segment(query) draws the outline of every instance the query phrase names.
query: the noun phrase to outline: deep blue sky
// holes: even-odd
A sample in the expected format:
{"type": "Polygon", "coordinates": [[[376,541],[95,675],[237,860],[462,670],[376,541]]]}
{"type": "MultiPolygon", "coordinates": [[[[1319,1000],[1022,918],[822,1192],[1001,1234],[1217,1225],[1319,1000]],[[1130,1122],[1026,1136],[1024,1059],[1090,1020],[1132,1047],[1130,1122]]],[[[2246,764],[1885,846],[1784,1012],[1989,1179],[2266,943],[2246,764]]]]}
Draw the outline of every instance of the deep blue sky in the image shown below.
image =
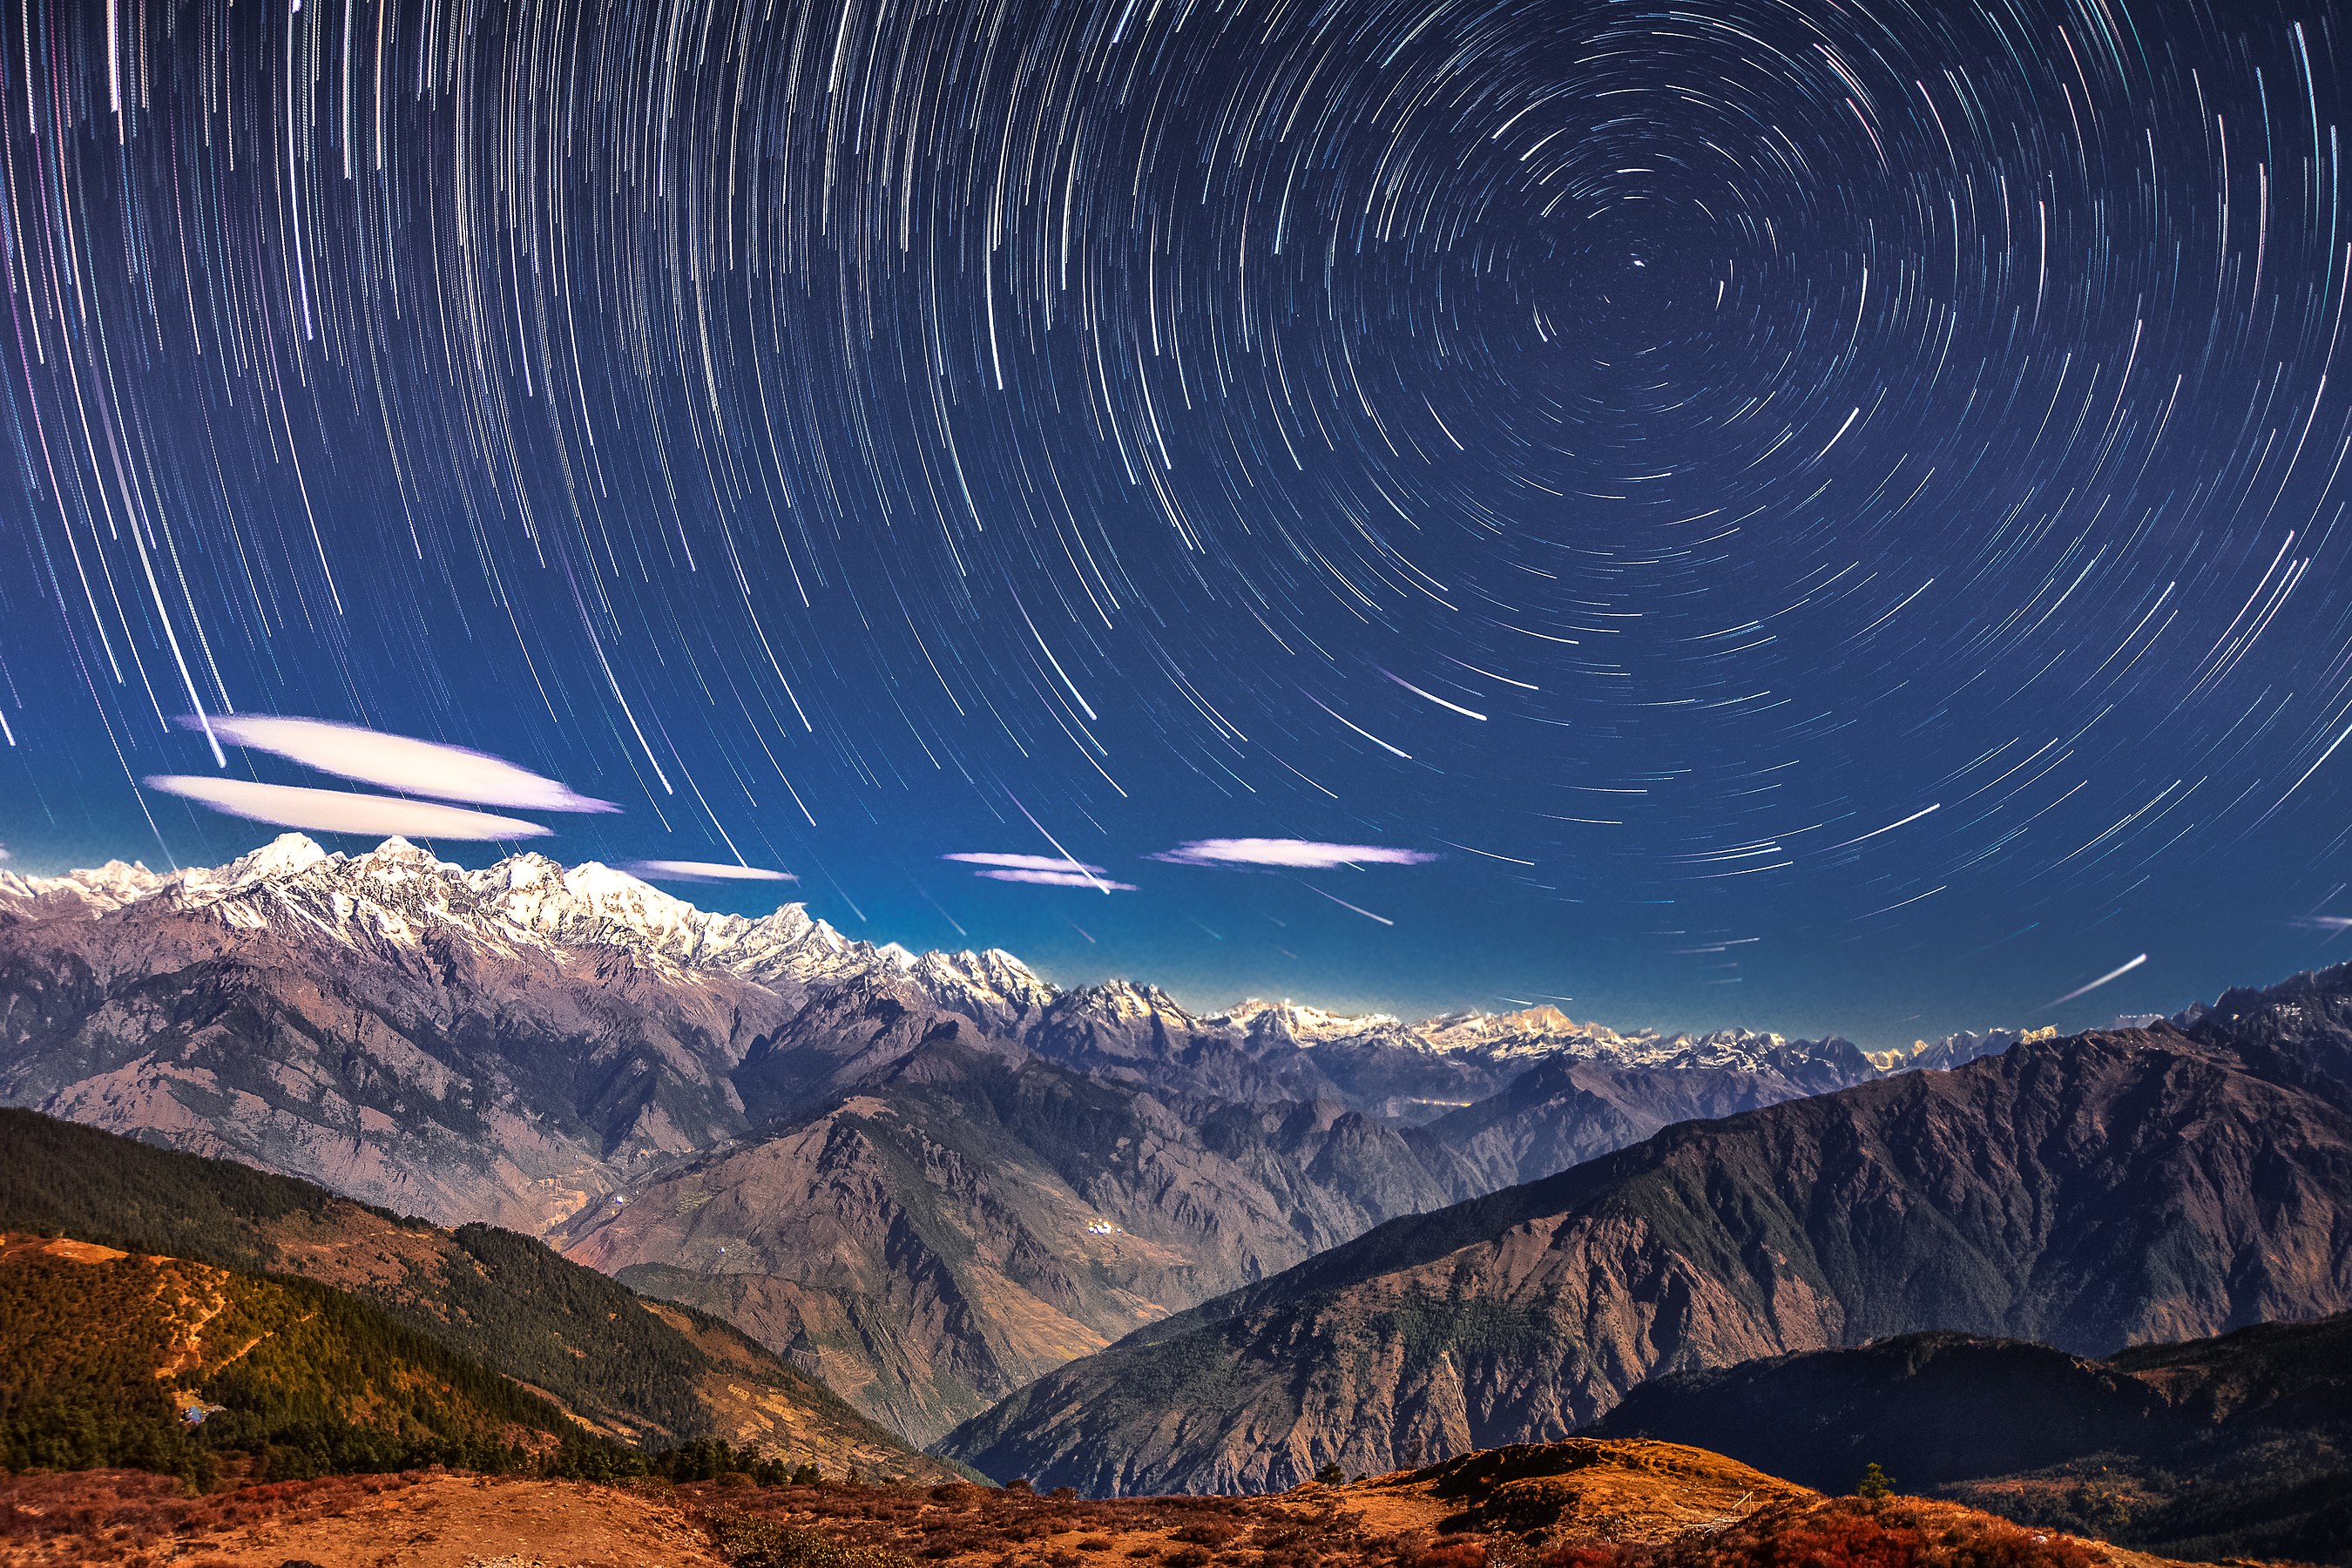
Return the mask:
{"type": "MultiPolygon", "coordinates": [[[[11,321],[0,333],[0,835],[16,868],[225,859],[268,831],[136,787],[145,774],[211,770],[204,739],[168,721],[194,709],[318,716],[498,752],[625,809],[552,823],[557,858],[735,859],[793,869],[817,913],[877,941],[1009,947],[1066,980],[1128,972],[1207,1004],[1251,992],[1417,1013],[1554,997],[1612,1022],[1836,1029],[1873,1043],[1990,1022],[2094,1022],[2326,962],[2345,893],[2352,724],[2352,381],[2336,357],[2352,254],[2339,134],[2348,42],[2326,5],[1979,0],[1976,4],[1109,3],[352,5],[37,5],[0,16],[0,223],[11,321]],[[1431,864],[1296,875],[1213,870],[1144,857],[1205,836],[1297,837],[1435,851],[1431,864]],[[992,883],[942,853],[1054,853],[1048,836],[1135,892],[992,883]],[[2066,1008],[2042,1005],[2144,952],[2147,964],[2066,1008]]],[[[311,783],[285,763],[230,750],[232,773],[311,783]]]]}

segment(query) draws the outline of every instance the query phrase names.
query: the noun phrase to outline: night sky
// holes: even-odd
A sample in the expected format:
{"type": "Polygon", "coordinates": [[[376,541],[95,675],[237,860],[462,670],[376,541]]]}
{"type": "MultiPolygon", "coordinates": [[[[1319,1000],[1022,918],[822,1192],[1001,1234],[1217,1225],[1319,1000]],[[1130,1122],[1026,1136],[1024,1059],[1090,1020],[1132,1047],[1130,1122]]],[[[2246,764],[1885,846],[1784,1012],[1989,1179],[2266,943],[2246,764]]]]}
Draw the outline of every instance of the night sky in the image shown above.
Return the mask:
{"type": "MultiPolygon", "coordinates": [[[[1014,950],[1059,980],[1132,973],[1208,1005],[1252,993],[1416,1013],[1545,1000],[1623,1026],[1743,1024],[1883,1042],[1985,1023],[2088,1025],[2352,955],[2332,919],[2352,916],[2352,367],[2339,358],[2352,241],[2341,130],[2352,40],[2327,5],[2101,0],[1692,0],[1688,5],[1237,0],[546,0],[1,5],[0,837],[18,871],[138,857],[159,868],[221,861],[275,831],[141,784],[159,773],[352,788],[182,719],[299,715],[492,752],[619,811],[527,811],[556,858],[739,862],[802,879],[676,889],[745,910],[794,896],[855,936],[1014,950]],[[1237,864],[1179,847],[1209,838],[1306,839],[1416,853],[1329,868],[1237,864]]],[[[434,840],[467,865],[518,846],[434,840]]]]}

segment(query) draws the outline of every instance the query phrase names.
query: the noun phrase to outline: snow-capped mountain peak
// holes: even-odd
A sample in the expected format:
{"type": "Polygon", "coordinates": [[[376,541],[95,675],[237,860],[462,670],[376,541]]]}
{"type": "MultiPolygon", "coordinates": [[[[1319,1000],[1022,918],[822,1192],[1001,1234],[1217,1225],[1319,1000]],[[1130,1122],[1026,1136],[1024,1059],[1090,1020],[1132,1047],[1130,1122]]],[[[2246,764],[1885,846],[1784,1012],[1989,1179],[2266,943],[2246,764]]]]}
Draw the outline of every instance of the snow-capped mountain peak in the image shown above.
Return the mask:
{"type": "Polygon", "coordinates": [[[1276,1003],[1252,997],[1227,1008],[1208,1021],[1228,1023],[1253,1034],[1286,1038],[1305,1047],[1325,1040],[1360,1037],[1402,1026],[1398,1018],[1389,1014],[1344,1015],[1286,1000],[1276,1003]]]}
{"type": "Polygon", "coordinates": [[[26,876],[0,868],[0,900],[33,904],[44,900],[68,902],[92,915],[107,913],[151,895],[163,886],[166,879],[139,863],[127,863],[115,858],[97,868],[72,870],[57,876],[26,876]]]}
{"type": "Polygon", "coordinates": [[[718,971],[774,989],[854,979],[915,987],[935,1005],[1016,1037],[1050,1013],[1143,1040],[1158,1035],[1192,1039],[1221,1036],[1253,1058],[1343,1049],[1420,1051],[1491,1075],[1556,1057],[1588,1059],[1625,1067],[1788,1070],[1799,1060],[1837,1074],[1950,1065],[2016,1042],[2013,1031],[1972,1034],[1868,1058],[1845,1041],[1790,1042],[1775,1034],[1739,1030],[1670,1035],[1578,1022],[1549,1004],[1501,1014],[1472,1010],[1409,1025],[1388,1014],[1347,1015],[1290,1001],[1245,1000],[1214,1015],[1197,1016],[1156,985],[1118,978],[1063,993],[1005,951],[925,952],[850,939],[796,903],[756,918],[704,910],[625,871],[593,860],[569,868],[539,853],[521,853],[469,871],[396,837],[357,857],[331,853],[304,835],[290,832],[223,866],[163,876],[120,862],[51,878],[0,871],[0,912],[12,907],[33,919],[63,910],[100,918],[156,897],[243,929],[297,928],[350,944],[404,950],[450,941],[497,952],[539,952],[564,963],[582,952],[618,950],[679,980],[718,971]]]}

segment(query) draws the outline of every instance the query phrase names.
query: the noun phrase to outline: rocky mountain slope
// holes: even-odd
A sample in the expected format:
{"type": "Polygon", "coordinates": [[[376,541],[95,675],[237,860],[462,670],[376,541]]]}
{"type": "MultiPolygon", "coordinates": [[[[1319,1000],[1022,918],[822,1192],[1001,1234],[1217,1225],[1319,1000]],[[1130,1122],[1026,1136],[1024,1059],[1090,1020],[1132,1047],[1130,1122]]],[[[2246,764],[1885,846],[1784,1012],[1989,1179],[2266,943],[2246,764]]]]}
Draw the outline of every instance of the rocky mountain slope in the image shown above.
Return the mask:
{"type": "Polygon", "coordinates": [[[1877,1461],[1906,1488],[1954,1497],[2032,1524],[2090,1532],[2177,1557],[2279,1557],[2314,1561],[2352,1554],[2352,1313],[2310,1322],[2265,1324],[2189,1343],[2141,1345],[2104,1362],[2087,1361],[2045,1346],[1948,1333],[1903,1336],[1856,1348],[1812,1352],[1655,1380],[1637,1389],[1591,1430],[1598,1437],[1647,1436],[1705,1447],[1805,1484],[1835,1489],[1877,1461]]]}
{"type": "Polygon", "coordinates": [[[994,1043],[956,1019],[877,1080],[819,1113],[789,1121],[607,1200],[561,1233],[564,1251],[653,1295],[692,1303],[728,1319],[917,1442],[928,1442],[1040,1374],[1170,1313],[1271,1275],[1388,1219],[1441,1206],[1632,1142],[1673,1121],[1727,1113],[1797,1093],[1783,1079],[1723,1068],[1624,1068],[1577,1058],[1541,1059],[1499,1093],[1427,1126],[1394,1126],[1336,1100],[1244,1104],[1157,1098],[1121,1078],[1094,1078],[994,1043]]]}
{"type": "Polygon", "coordinates": [[[226,866],[163,877],[121,863],[51,879],[0,871],[0,1100],[308,1177],[446,1224],[478,1218],[543,1231],[660,1163],[712,1148],[765,1121],[822,1110],[875,1079],[930,1036],[955,1027],[1159,1096],[1242,1103],[1329,1101],[1400,1122],[1432,1119],[1499,1091],[1538,1061],[1585,1058],[1633,1069],[1725,1068],[1756,1073],[1772,1094],[1820,1091],[1876,1072],[1853,1046],[1734,1032],[1699,1037],[1618,1033],[1544,1009],[1402,1024],[1256,1004],[1198,1017],[1156,989],[1122,981],[1058,992],[1003,952],[919,954],[848,940],[794,904],[759,919],[709,913],[602,865],[565,868],[534,854],[466,871],[398,838],[348,858],[291,833],[226,866]]]}
{"type": "Polygon", "coordinates": [[[562,1236],[565,1252],[650,1294],[696,1304],[728,1319],[916,1442],[929,1442],[1040,1374],[1172,1312],[1273,1274],[1383,1222],[1553,1172],[1689,1117],[1726,1114],[1801,1092],[1781,1075],[1716,1067],[1618,1066],[1579,1057],[1541,1058],[1500,1092],[1426,1126],[1393,1126],[1336,1100],[1246,1104],[1157,1098],[1119,1074],[1095,1078],[1001,1045],[953,1018],[882,1077],[817,1114],[789,1121],[641,1185],[579,1217],[562,1236]]]}
{"type": "Polygon", "coordinates": [[[592,1270],[566,1262],[535,1240],[482,1225],[450,1232],[363,1207],[310,1184],[232,1163],[163,1150],[21,1110],[0,1110],[0,1233],[64,1237],[135,1254],[168,1256],[198,1267],[330,1288],[454,1356],[528,1387],[574,1427],[656,1449],[707,1436],[814,1460],[835,1474],[853,1465],[869,1474],[945,1479],[951,1474],[860,1416],[829,1391],[715,1320],[669,1304],[646,1301],[592,1270]]]}
{"type": "Polygon", "coordinates": [[[2196,1038],[2170,1026],[2025,1044],[1948,1071],[1916,1072],[1709,1122],[1685,1123],[1557,1176],[1383,1226],[1271,1279],[1159,1323],[1033,1384],[940,1446],[984,1470],[1107,1493],[1288,1485],[1327,1462],[1381,1471],[1414,1448],[1430,1455],[1572,1433],[1652,1374],[1939,1327],[2040,1340],[2081,1354],[2352,1308],[2352,1125],[2324,1047],[2289,1037],[2241,1055],[2216,1030],[2196,1038]]]}
{"type": "Polygon", "coordinates": [[[742,1327],[916,1440],[929,1440],[1042,1373],[1178,1309],[1279,1270],[1392,1216],[1442,1205],[1447,1197],[1395,1129],[1332,1104],[1183,1115],[1135,1089],[1098,1082],[1033,1056],[1012,1063],[953,1035],[929,1039],[881,1080],[827,1110],[685,1167],[576,1222],[563,1241],[566,1253],[650,1293],[699,1305],[742,1327]]]}

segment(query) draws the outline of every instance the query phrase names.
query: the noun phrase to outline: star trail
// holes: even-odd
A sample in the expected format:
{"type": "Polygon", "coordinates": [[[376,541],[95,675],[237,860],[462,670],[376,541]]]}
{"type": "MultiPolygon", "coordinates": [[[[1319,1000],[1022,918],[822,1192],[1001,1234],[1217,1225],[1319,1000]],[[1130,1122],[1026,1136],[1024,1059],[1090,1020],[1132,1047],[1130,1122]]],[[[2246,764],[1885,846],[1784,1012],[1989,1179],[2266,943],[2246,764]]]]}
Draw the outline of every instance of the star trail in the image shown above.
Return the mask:
{"type": "Polygon", "coordinates": [[[1552,994],[1623,1023],[1752,1025],[1869,1037],[2162,1007],[2326,960],[2345,927],[2352,771],[2352,388],[2338,365],[2352,251],[2343,162],[2344,16],[2263,0],[1694,0],[1693,4],[625,0],[9,2],[1,7],[0,837],[16,868],[225,859],[257,831],[148,777],[305,787],[320,782],[251,737],[289,714],[469,748],[619,810],[544,820],[548,854],[678,868],[748,910],[788,894],[875,941],[1009,947],[1064,977],[1136,973],[1205,1004],[1252,991],[1421,1012],[1552,994]],[[1363,853],[1202,853],[1265,839],[1363,853]]]}

